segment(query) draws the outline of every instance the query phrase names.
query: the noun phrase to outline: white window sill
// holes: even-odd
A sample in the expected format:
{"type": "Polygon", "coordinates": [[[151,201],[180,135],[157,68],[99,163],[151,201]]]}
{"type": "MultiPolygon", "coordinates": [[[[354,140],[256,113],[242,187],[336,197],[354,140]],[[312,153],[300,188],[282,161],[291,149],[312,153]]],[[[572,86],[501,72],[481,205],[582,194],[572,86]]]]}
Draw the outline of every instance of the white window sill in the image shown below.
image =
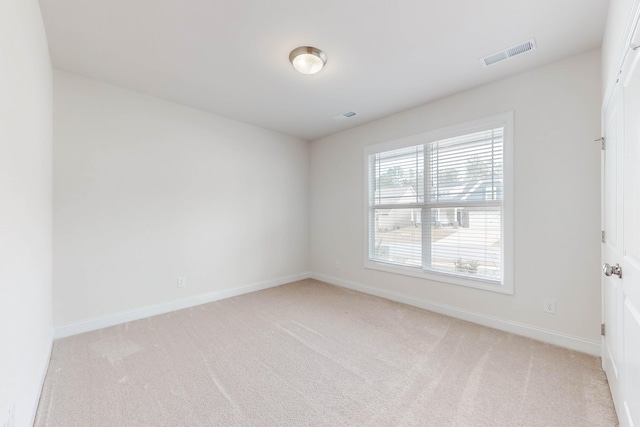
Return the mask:
{"type": "Polygon", "coordinates": [[[422,279],[451,284],[506,294],[513,295],[513,288],[512,284],[504,283],[497,281],[482,279],[470,278],[443,272],[437,272],[425,270],[419,267],[409,267],[377,261],[365,260],[364,267],[368,269],[381,271],[396,274],[414,277],[422,279]]]}

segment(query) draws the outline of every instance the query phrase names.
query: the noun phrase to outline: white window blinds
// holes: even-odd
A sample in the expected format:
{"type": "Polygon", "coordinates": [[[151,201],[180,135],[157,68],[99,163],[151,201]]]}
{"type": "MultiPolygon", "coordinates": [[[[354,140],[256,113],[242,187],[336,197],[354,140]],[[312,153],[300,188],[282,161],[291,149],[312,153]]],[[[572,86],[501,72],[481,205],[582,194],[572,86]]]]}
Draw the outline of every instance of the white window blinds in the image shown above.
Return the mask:
{"type": "Polygon", "coordinates": [[[420,226],[422,222],[422,206],[424,202],[424,146],[420,145],[374,154],[371,159],[372,176],[369,193],[371,204],[370,219],[373,247],[370,255],[372,259],[403,265],[418,266],[422,265],[422,235],[420,226]]]}
{"type": "Polygon", "coordinates": [[[482,130],[416,145],[378,152],[369,155],[368,216],[368,255],[370,261],[419,268],[438,273],[488,281],[502,282],[504,267],[503,241],[504,151],[504,126],[493,126],[482,130]]]}

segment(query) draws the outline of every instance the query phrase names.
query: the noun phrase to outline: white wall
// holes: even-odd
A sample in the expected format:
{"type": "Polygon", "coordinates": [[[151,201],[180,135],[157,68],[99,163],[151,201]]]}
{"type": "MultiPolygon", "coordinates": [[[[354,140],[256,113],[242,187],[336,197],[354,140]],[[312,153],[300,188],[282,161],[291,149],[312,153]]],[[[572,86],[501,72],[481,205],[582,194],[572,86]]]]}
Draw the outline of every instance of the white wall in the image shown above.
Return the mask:
{"type": "Polygon", "coordinates": [[[395,294],[446,306],[459,311],[504,320],[503,325],[532,327],[536,330],[553,331],[546,338],[555,334],[586,341],[586,351],[596,352],[599,345],[600,305],[600,190],[600,146],[592,141],[599,136],[600,72],[599,51],[591,51],[523,74],[465,92],[313,142],[311,146],[311,192],[310,213],[311,271],[334,281],[371,287],[378,293],[395,294]],[[499,113],[510,110],[515,112],[515,291],[512,296],[371,270],[363,268],[364,211],[364,147],[373,144],[499,113]],[[556,299],[558,314],[552,315],[542,312],[543,299],[556,299]]]}
{"type": "Polygon", "coordinates": [[[52,109],[51,68],[46,38],[37,0],[10,0],[0,2],[0,344],[0,425],[4,425],[11,416],[16,426],[30,425],[34,416],[42,381],[48,362],[52,333],[51,310],[51,215],[52,109]]]}
{"type": "Polygon", "coordinates": [[[281,279],[308,271],[308,185],[309,143],[301,140],[56,70],[54,76],[54,324],[59,327],[203,295],[281,279]],[[177,276],[187,276],[187,286],[181,289],[176,286],[177,276]]]}

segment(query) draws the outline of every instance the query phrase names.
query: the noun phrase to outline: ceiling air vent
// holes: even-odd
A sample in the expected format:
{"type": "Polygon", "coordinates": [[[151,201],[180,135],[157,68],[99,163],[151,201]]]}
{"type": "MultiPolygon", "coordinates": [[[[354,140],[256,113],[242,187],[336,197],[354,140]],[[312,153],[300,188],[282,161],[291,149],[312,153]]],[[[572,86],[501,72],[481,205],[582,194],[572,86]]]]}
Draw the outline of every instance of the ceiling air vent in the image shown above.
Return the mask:
{"type": "Polygon", "coordinates": [[[356,113],[352,111],[350,111],[338,115],[334,117],[334,120],[339,121],[345,120],[353,117],[356,116],[356,113]]]}
{"type": "Polygon", "coordinates": [[[482,58],[483,65],[486,67],[508,59],[521,54],[535,50],[536,47],[534,38],[527,41],[503,50],[492,54],[482,58]]]}

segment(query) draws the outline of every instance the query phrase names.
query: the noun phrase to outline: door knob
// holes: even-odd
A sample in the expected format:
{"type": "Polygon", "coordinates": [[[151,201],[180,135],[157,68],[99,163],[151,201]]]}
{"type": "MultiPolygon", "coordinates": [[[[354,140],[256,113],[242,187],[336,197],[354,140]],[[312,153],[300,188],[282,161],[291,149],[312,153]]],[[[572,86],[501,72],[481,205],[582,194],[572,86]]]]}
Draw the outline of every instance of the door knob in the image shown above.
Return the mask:
{"type": "Polygon", "coordinates": [[[602,268],[605,275],[607,276],[616,275],[620,278],[621,278],[622,274],[619,264],[617,264],[614,266],[612,266],[607,263],[605,263],[602,268]]]}

